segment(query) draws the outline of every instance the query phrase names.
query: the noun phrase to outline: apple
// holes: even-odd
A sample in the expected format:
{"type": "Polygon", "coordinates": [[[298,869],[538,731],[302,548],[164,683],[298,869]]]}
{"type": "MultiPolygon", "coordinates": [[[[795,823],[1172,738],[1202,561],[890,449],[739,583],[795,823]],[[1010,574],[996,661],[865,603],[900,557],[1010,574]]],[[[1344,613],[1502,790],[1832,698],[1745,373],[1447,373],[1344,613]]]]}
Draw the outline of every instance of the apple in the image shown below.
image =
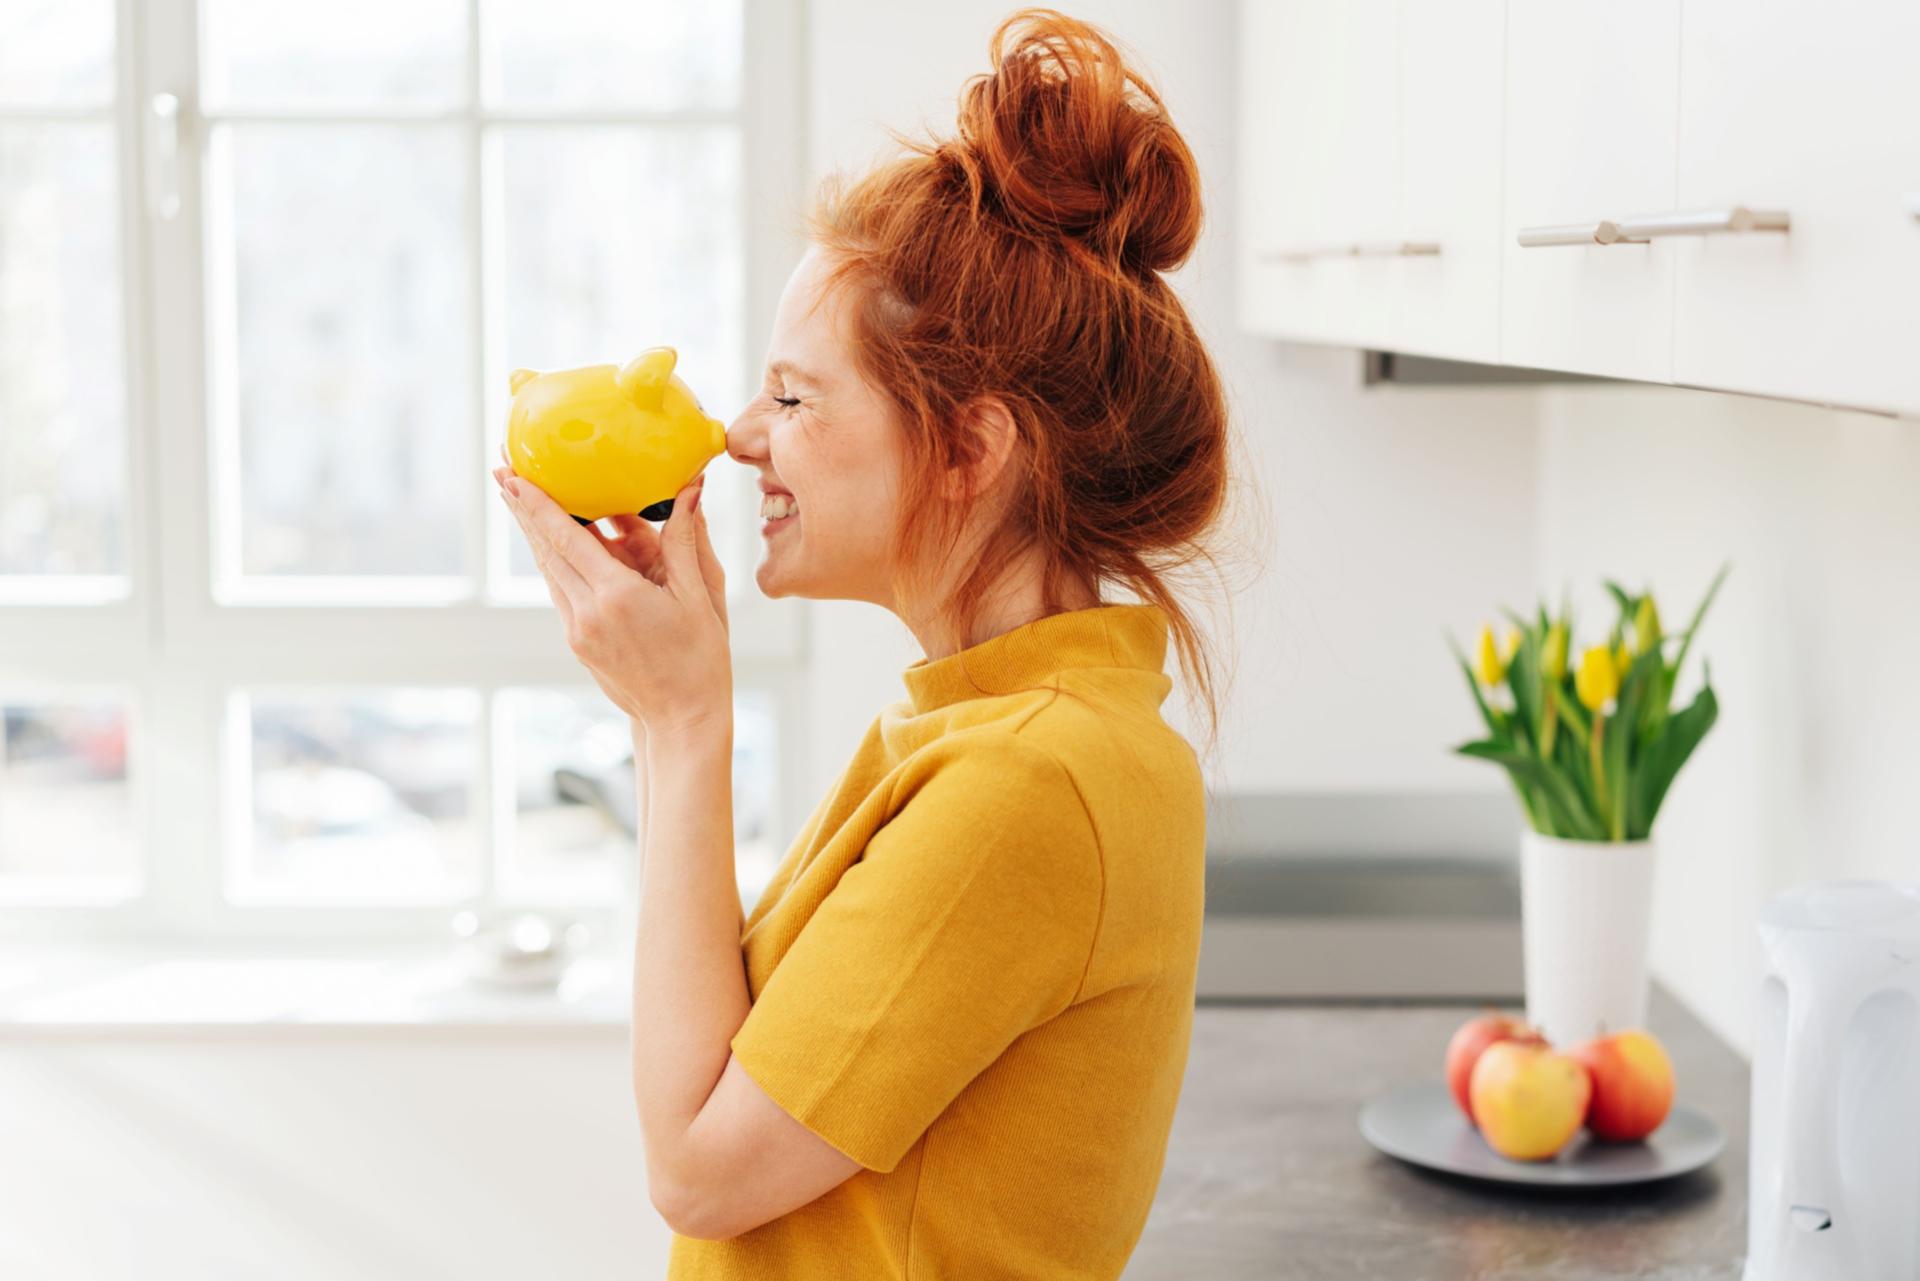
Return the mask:
{"type": "Polygon", "coordinates": [[[1446,1051],[1445,1070],[1448,1085],[1457,1104],[1470,1122],[1474,1122],[1469,1095],[1469,1084],[1475,1064],[1485,1050],[1495,1043],[1510,1040],[1545,1046],[1547,1042],[1537,1030],[1523,1020],[1490,1010],[1463,1023],[1452,1036],[1446,1051]]]}
{"type": "Polygon", "coordinates": [[[1593,1085],[1593,1099],[1586,1125],[1599,1138],[1612,1141],[1631,1141],[1644,1138],[1662,1125],[1672,1106],[1676,1080],[1670,1059],[1659,1041],[1649,1032],[1636,1028],[1598,1037],[1567,1051],[1589,1071],[1593,1085]]]}
{"type": "Polygon", "coordinates": [[[1471,1111],[1486,1141],[1498,1153],[1513,1160],[1542,1160],[1552,1158],[1578,1132],[1586,1118],[1593,1087],[1587,1068],[1579,1061],[1545,1045],[1509,1040],[1490,1045],[1481,1055],[1472,1072],[1469,1087],[1471,1111]]]}

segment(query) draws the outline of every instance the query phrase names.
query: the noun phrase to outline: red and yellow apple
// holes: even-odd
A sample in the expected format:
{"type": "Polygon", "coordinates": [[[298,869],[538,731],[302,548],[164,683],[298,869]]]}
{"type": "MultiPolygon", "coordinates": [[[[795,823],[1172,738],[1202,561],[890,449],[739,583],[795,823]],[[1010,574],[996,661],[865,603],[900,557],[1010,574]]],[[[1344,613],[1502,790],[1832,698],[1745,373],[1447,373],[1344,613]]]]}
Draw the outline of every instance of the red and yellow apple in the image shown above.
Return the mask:
{"type": "Polygon", "coordinates": [[[1596,1137],[1612,1141],[1630,1141],[1644,1138],[1662,1125],[1671,1108],[1675,1087],[1674,1069],[1662,1045],[1652,1034],[1641,1029],[1629,1029],[1592,1039],[1568,1051],[1569,1056],[1583,1064],[1592,1078],[1592,1102],[1586,1124],[1596,1137]]]}
{"type": "Polygon", "coordinates": [[[1514,1160],[1546,1160],[1556,1155],[1578,1131],[1586,1118],[1593,1087],[1588,1070],[1580,1061],[1544,1045],[1507,1039],[1489,1046],[1480,1056],[1469,1079],[1470,1112],[1486,1141],[1497,1153],[1514,1160]]]}
{"type": "Polygon", "coordinates": [[[1475,1064],[1487,1048],[1494,1044],[1510,1040],[1543,1046],[1548,1044],[1538,1031],[1521,1019],[1490,1011],[1462,1024],[1451,1037],[1445,1056],[1445,1074],[1449,1088],[1457,1104],[1470,1122],[1474,1122],[1469,1093],[1469,1084],[1475,1064]]]}

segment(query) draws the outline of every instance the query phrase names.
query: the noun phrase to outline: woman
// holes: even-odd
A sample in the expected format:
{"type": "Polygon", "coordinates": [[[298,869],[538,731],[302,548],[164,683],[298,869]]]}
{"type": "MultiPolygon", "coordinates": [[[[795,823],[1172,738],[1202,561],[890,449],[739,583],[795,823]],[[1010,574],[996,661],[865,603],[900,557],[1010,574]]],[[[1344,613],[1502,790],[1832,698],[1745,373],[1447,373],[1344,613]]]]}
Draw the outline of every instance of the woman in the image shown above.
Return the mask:
{"type": "Polygon", "coordinates": [[[1209,713],[1215,685],[1200,633],[1168,586],[1168,571],[1193,562],[1224,501],[1227,443],[1224,391],[1182,307],[1160,276],[1190,254],[1201,223],[1196,163],[1154,94],[1096,29],[1040,9],[1009,17],[990,42],[993,71],[968,82],[955,139],[924,143],[851,186],[828,183],[810,220],[814,241],[780,298],[762,393],[729,428],[729,456],[760,473],[766,552],[755,579],[766,595],[868,600],[897,613],[926,652],[903,673],[908,699],[884,708],[743,922],[734,877],[730,819],[731,689],[724,587],[692,482],[658,532],[631,518],[612,536],[575,523],[526,481],[497,471],[582,661],[634,722],[646,793],[633,1015],[634,1082],[653,1202],[674,1230],[672,1278],[1116,1277],[1133,1249],[1152,1203],[1187,1058],[1203,900],[1204,788],[1195,751],[1161,717],[1169,636],[1209,713]],[[1108,585],[1139,599],[1109,604],[1108,585]]]}

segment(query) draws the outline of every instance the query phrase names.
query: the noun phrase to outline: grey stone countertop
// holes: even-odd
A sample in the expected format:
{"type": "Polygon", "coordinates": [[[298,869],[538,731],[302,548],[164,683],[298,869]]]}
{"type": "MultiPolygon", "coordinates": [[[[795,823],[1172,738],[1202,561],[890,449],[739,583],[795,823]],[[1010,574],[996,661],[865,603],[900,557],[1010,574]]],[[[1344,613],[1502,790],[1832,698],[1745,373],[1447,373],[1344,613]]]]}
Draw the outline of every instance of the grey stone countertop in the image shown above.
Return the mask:
{"type": "Polygon", "coordinates": [[[1426,1171],[1375,1151],[1358,1132],[1358,1113],[1367,1100],[1412,1078],[1441,1075],[1445,1047],[1455,1028],[1477,1010],[1473,1005],[1385,1003],[1199,1003],[1189,1062],[1156,1202],[1125,1274],[1126,1281],[1238,1281],[1242,1278],[1387,1279],[1394,1281],[1569,1281],[1626,1277],[1673,1281],[1740,1278],[1746,1252],[1749,1070],[1747,1063],[1656,982],[1646,1023],[1674,1059],[1677,1097],[1706,1113],[1727,1132],[1727,1147],[1713,1163],[1692,1173],[1644,1185],[1584,1190],[1516,1187],[1426,1171]]]}

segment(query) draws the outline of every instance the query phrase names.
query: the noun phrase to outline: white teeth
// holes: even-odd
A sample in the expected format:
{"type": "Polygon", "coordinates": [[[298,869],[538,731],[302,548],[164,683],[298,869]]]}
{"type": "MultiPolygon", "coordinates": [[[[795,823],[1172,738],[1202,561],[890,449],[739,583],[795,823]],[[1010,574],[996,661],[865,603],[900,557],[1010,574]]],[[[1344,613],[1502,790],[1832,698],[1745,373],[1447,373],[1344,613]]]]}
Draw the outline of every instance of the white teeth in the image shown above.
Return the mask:
{"type": "Polygon", "coordinates": [[[789,495],[770,493],[764,493],[760,513],[763,519],[778,519],[798,513],[797,502],[789,495]]]}

